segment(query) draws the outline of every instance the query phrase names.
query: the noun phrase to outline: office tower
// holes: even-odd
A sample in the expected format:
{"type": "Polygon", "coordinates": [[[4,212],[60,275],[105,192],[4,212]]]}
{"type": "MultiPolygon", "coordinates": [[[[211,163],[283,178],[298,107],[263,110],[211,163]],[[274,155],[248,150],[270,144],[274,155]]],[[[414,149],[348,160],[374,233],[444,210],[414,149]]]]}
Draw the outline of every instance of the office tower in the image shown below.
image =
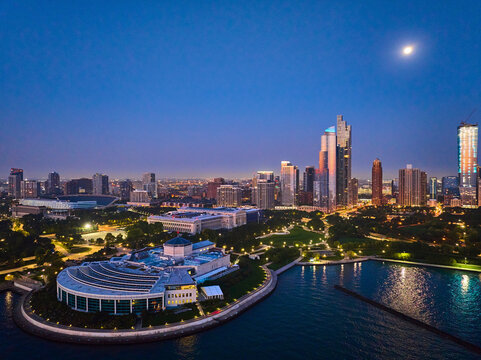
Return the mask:
{"type": "Polygon", "coordinates": [[[356,206],[358,203],[358,187],[359,187],[358,183],[358,179],[354,178],[351,178],[349,182],[348,189],[348,205],[351,206],[356,206]]]}
{"type": "Polygon", "coordinates": [[[315,178],[315,167],[313,166],[306,166],[303,176],[303,191],[309,193],[313,193],[313,185],[315,178]]]}
{"type": "Polygon", "coordinates": [[[458,165],[459,187],[461,201],[463,206],[472,206],[476,205],[476,197],[477,165],[478,133],[478,125],[463,123],[462,122],[457,131],[458,155],[458,165]]]}
{"type": "Polygon", "coordinates": [[[442,194],[445,195],[450,195],[459,196],[459,177],[455,176],[447,176],[442,178],[442,194]]]}
{"type": "Polygon", "coordinates": [[[253,179],[252,186],[251,202],[259,208],[262,209],[273,209],[275,206],[275,180],[273,171],[258,171],[253,179]]]}
{"type": "Polygon", "coordinates": [[[428,186],[427,173],[423,171],[422,170],[420,174],[421,176],[421,206],[425,206],[427,204],[428,190],[428,186]]]}
{"type": "Polygon", "coordinates": [[[139,203],[148,203],[150,202],[150,198],[148,192],[145,190],[132,190],[130,194],[130,202],[139,203]]]}
{"type": "Polygon", "coordinates": [[[23,179],[23,169],[13,168],[11,168],[10,173],[8,180],[8,192],[9,196],[11,196],[17,199],[21,197],[21,182],[23,179]]]}
{"type": "Polygon", "coordinates": [[[129,201],[130,199],[130,194],[133,189],[133,186],[131,181],[129,180],[123,180],[125,181],[120,181],[118,185],[119,185],[119,189],[118,196],[122,199],[120,200],[125,200],[129,201]]]}
{"type": "Polygon", "coordinates": [[[46,186],[46,193],[56,195],[60,194],[61,190],[60,185],[60,177],[58,173],[56,172],[51,172],[48,174],[48,178],[46,186]]]}
{"type": "Polygon", "coordinates": [[[208,182],[207,187],[207,198],[210,199],[216,199],[217,193],[217,188],[220,186],[225,184],[225,182],[224,178],[214,178],[212,182],[208,182]]]}
{"type": "Polygon", "coordinates": [[[376,206],[381,206],[383,203],[383,196],[382,192],[383,186],[383,180],[382,182],[383,177],[382,166],[381,162],[378,158],[374,160],[372,168],[372,204],[376,206]]]}
{"type": "Polygon", "coordinates": [[[413,169],[412,165],[408,164],[406,168],[399,170],[399,189],[398,204],[402,206],[420,206],[426,203],[426,183],[423,187],[423,181],[426,182],[426,173],[418,169],[413,169]]]}
{"type": "Polygon", "coordinates": [[[108,194],[109,192],[109,183],[108,176],[99,173],[95,173],[97,174],[94,174],[92,180],[93,194],[97,195],[101,195],[108,194]]]}
{"type": "Polygon", "coordinates": [[[242,205],[242,190],[240,187],[232,185],[220,185],[217,189],[217,195],[216,197],[218,206],[227,207],[238,207],[242,205]]]}
{"type": "Polygon", "coordinates": [[[289,161],[281,161],[281,173],[280,180],[281,204],[284,206],[292,206],[296,205],[296,199],[298,179],[298,170],[297,166],[292,165],[289,161]]]}
{"type": "Polygon", "coordinates": [[[337,115],[336,138],[337,136],[336,145],[336,173],[337,171],[336,180],[336,205],[341,206],[348,206],[348,186],[351,175],[351,154],[352,150],[351,141],[351,126],[344,121],[342,115],[337,115]]]}
{"type": "Polygon", "coordinates": [[[21,193],[20,197],[24,199],[29,198],[37,198],[40,194],[41,191],[40,186],[40,182],[33,180],[22,180],[20,185],[20,189],[21,193]]]}
{"type": "Polygon", "coordinates": [[[155,177],[155,173],[149,172],[147,172],[142,175],[142,186],[143,190],[147,191],[149,195],[150,199],[151,198],[157,197],[157,185],[155,177]]]}
{"type": "Polygon", "coordinates": [[[81,178],[79,179],[73,179],[69,181],[64,184],[64,194],[67,195],[88,194],[92,194],[93,186],[92,179],[85,178],[81,178]]]}
{"type": "Polygon", "coordinates": [[[435,177],[430,177],[429,180],[429,193],[430,199],[435,200],[437,199],[437,178],[435,177]]]}
{"type": "Polygon", "coordinates": [[[314,198],[314,203],[321,207],[325,208],[328,211],[334,211],[336,208],[336,190],[337,176],[336,167],[337,161],[336,150],[337,148],[335,127],[334,126],[325,130],[324,134],[321,137],[321,150],[319,154],[319,174],[318,179],[319,193],[317,194],[318,198],[314,198]]]}
{"type": "Polygon", "coordinates": [[[400,179],[396,178],[391,181],[391,196],[395,198],[397,198],[399,193],[399,180],[400,179]]]}
{"type": "Polygon", "coordinates": [[[274,172],[272,171],[258,171],[255,178],[258,180],[261,180],[274,181],[274,172]]]}

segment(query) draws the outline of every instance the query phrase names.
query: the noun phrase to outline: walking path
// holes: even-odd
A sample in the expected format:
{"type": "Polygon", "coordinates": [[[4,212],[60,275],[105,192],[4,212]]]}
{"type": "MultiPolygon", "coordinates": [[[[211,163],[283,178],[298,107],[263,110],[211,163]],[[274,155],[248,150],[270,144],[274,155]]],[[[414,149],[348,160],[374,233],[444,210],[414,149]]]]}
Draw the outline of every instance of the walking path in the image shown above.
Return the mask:
{"type": "Polygon", "coordinates": [[[279,275],[296,265],[303,259],[303,256],[300,256],[299,258],[275,271],[276,275],[279,275]]]}
{"type": "Polygon", "coordinates": [[[353,263],[361,262],[369,260],[375,260],[376,258],[372,256],[364,256],[366,257],[362,257],[353,259],[331,260],[322,260],[318,262],[299,262],[298,265],[305,266],[316,266],[333,265],[337,265],[353,263]]]}

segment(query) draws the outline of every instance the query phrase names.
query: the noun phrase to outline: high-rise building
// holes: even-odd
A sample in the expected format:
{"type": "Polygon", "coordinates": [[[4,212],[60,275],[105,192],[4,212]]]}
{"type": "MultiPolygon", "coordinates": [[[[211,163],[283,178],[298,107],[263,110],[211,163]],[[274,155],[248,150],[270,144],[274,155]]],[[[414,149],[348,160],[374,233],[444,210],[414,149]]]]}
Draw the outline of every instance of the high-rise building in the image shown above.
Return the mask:
{"type": "Polygon", "coordinates": [[[64,194],[67,195],[88,194],[92,194],[93,188],[93,186],[92,179],[85,178],[82,178],[78,179],[73,179],[69,181],[64,184],[64,194]]]}
{"type": "Polygon", "coordinates": [[[358,203],[358,189],[359,187],[357,178],[351,178],[349,182],[348,190],[348,205],[351,206],[356,206],[358,203]]]}
{"type": "Polygon", "coordinates": [[[437,178],[435,177],[430,177],[429,180],[429,198],[432,200],[436,200],[437,198],[437,184],[438,186],[437,178]]]}
{"type": "Polygon", "coordinates": [[[49,194],[57,195],[61,193],[60,182],[60,177],[58,173],[56,172],[51,172],[48,174],[48,178],[46,188],[46,193],[49,194]]]}
{"type": "Polygon", "coordinates": [[[383,203],[383,196],[382,192],[383,186],[383,174],[381,161],[378,158],[374,160],[372,168],[372,204],[376,206],[381,206],[383,203]]]}
{"type": "Polygon", "coordinates": [[[427,180],[426,173],[418,169],[413,169],[412,165],[408,164],[406,168],[399,170],[399,189],[398,204],[402,206],[420,206],[425,205],[426,201],[426,194],[427,180]],[[425,183],[423,186],[423,182],[425,183]]]}
{"type": "Polygon", "coordinates": [[[342,114],[337,116],[336,137],[336,173],[337,171],[336,180],[336,205],[341,206],[348,206],[348,185],[351,178],[351,155],[352,151],[351,130],[351,125],[347,125],[343,118],[342,114]]]}
{"type": "Polygon", "coordinates": [[[275,192],[274,171],[258,171],[253,179],[252,186],[251,202],[259,208],[262,209],[273,209],[275,206],[275,192]]]}
{"type": "Polygon", "coordinates": [[[313,186],[315,178],[315,167],[313,166],[306,166],[303,176],[303,191],[309,193],[313,193],[313,186]]]}
{"type": "Polygon", "coordinates": [[[477,203],[478,207],[481,207],[481,166],[478,166],[477,173],[477,203]]]}
{"type": "Polygon", "coordinates": [[[292,206],[296,205],[296,196],[298,188],[298,170],[297,166],[292,165],[289,161],[281,161],[281,174],[280,178],[281,188],[281,204],[285,206],[292,206]]]}
{"type": "Polygon", "coordinates": [[[459,196],[459,177],[455,176],[447,176],[442,178],[442,194],[444,195],[448,195],[459,196]]]}
{"type": "Polygon", "coordinates": [[[95,175],[94,173],[92,180],[93,194],[98,195],[108,194],[109,192],[109,180],[107,175],[96,173],[95,175]]]}
{"type": "Polygon", "coordinates": [[[149,172],[147,172],[142,175],[142,186],[143,190],[147,191],[149,195],[150,198],[154,198],[157,197],[157,184],[156,180],[155,173],[149,172]]]}
{"type": "Polygon", "coordinates": [[[336,194],[337,174],[336,170],[337,160],[337,151],[336,130],[334,126],[333,126],[325,130],[324,134],[321,137],[321,149],[319,155],[319,174],[318,179],[319,193],[314,198],[314,204],[324,208],[328,211],[334,211],[336,208],[336,194]]]}
{"type": "Polygon", "coordinates": [[[423,171],[421,171],[421,206],[425,206],[427,204],[428,190],[428,184],[427,173],[423,171]]]}
{"type": "Polygon", "coordinates": [[[155,175],[156,174],[151,172],[147,172],[142,175],[142,183],[143,185],[147,184],[154,183],[156,182],[155,175]]]}
{"type": "Polygon", "coordinates": [[[463,206],[472,206],[476,205],[476,195],[477,169],[478,131],[478,124],[473,124],[461,123],[457,131],[458,155],[458,165],[459,187],[461,201],[463,206]]]}
{"type": "Polygon", "coordinates": [[[29,198],[37,198],[40,194],[41,191],[40,186],[40,182],[33,180],[22,180],[20,185],[21,195],[20,197],[24,199],[29,198]]]}
{"type": "Polygon", "coordinates": [[[11,196],[15,198],[20,198],[21,196],[21,182],[23,179],[23,169],[13,168],[11,168],[10,173],[8,180],[8,192],[9,196],[11,196]]]}
{"type": "Polygon", "coordinates": [[[130,199],[130,194],[133,189],[133,186],[131,181],[129,180],[122,180],[124,181],[120,181],[118,185],[119,186],[119,190],[118,195],[121,199],[121,200],[125,200],[129,201],[130,199]]]}
{"type": "Polygon", "coordinates": [[[150,203],[150,198],[148,192],[145,190],[132,190],[130,194],[130,202],[135,203],[150,203]]]}
{"type": "Polygon", "coordinates": [[[216,199],[217,193],[217,188],[222,185],[226,183],[225,182],[224,178],[220,178],[222,177],[218,178],[214,178],[212,182],[208,182],[207,187],[207,198],[210,199],[216,199]]]}
{"type": "Polygon", "coordinates": [[[227,207],[238,207],[242,205],[242,190],[240,187],[232,185],[220,185],[217,189],[217,198],[216,196],[218,206],[227,207]]]}

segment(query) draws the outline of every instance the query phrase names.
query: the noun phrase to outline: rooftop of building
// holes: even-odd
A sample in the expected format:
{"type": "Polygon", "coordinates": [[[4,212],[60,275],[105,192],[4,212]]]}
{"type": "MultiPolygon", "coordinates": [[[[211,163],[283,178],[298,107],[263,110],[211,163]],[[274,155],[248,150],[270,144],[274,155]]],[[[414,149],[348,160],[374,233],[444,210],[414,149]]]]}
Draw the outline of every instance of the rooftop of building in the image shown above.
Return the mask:
{"type": "Polygon", "coordinates": [[[192,245],[192,242],[182,237],[178,236],[165,242],[164,246],[187,246],[192,245]]]}

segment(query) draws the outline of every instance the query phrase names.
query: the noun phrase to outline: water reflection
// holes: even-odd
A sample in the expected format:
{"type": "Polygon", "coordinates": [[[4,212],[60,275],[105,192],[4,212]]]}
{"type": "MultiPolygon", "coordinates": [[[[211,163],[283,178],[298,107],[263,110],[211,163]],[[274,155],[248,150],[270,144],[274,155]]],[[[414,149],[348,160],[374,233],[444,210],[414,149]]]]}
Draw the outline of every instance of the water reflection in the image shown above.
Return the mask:
{"type": "Polygon", "coordinates": [[[197,351],[198,335],[192,335],[185,337],[181,338],[176,341],[176,345],[179,356],[179,357],[186,358],[195,358],[195,352],[197,351]]]}
{"type": "Polygon", "coordinates": [[[461,283],[461,287],[463,294],[466,294],[468,292],[469,288],[469,276],[467,275],[462,275],[461,283]]]}

